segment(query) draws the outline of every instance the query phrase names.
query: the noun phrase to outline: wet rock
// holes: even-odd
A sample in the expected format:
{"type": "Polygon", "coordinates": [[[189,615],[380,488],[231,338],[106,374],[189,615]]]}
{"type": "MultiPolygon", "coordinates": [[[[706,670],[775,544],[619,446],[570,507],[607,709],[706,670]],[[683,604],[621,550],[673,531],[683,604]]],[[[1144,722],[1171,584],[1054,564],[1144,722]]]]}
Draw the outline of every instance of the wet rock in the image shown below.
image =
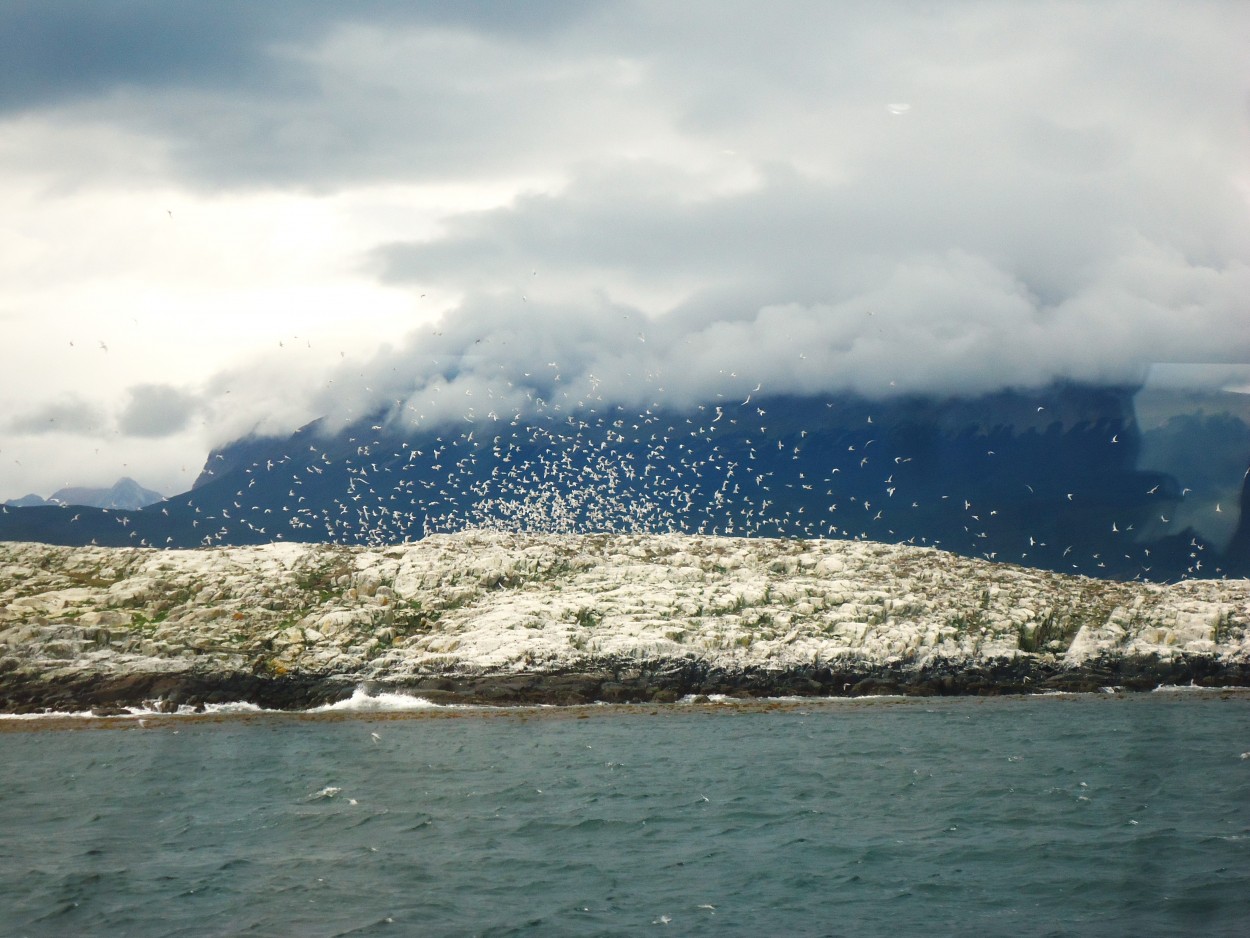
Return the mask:
{"type": "Polygon", "coordinates": [[[132,711],[123,707],[95,707],[91,709],[92,715],[98,717],[108,717],[129,715],[132,711]]]}

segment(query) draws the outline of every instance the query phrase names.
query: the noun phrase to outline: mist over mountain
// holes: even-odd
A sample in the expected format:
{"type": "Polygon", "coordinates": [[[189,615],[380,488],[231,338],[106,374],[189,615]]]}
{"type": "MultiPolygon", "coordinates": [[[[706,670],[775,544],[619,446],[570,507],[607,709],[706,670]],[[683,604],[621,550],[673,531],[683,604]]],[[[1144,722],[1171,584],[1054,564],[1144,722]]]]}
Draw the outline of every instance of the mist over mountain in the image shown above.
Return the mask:
{"type": "Polygon", "coordinates": [[[0,537],[57,543],[175,547],[246,544],[285,540],[381,546],[470,527],[523,532],[610,532],[671,531],[738,536],[864,539],[937,546],[969,556],[1103,577],[1167,580],[1250,574],[1244,511],[1250,432],[1242,395],[1212,396],[1178,414],[1139,388],[1056,385],[1041,391],[1006,391],[971,397],[899,396],[883,402],[853,396],[752,394],[682,408],[632,407],[588,395],[532,400],[525,414],[489,411],[427,426],[413,425],[400,408],[339,423],[316,421],[287,436],[246,436],[212,453],[192,491],[138,511],[11,507],[0,519],[0,537]]]}

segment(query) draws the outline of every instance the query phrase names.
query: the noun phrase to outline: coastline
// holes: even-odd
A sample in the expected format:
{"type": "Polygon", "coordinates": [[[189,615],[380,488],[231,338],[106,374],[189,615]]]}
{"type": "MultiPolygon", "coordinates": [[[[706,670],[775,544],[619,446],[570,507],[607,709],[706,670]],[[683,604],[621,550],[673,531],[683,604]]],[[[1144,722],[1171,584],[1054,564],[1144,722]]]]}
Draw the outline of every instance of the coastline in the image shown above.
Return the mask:
{"type": "Polygon", "coordinates": [[[1102,687],[1094,692],[1048,690],[1019,694],[931,696],[876,694],[833,696],[745,697],[694,695],[669,703],[495,704],[434,703],[420,697],[384,692],[369,696],[359,687],[349,699],[308,709],[268,709],[246,703],[207,704],[202,707],[181,706],[175,713],[139,707],[100,715],[89,710],[76,712],[53,711],[20,714],[0,713],[0,734],[85,729],[178,731],[181,727],[279,721],[342,723],[356,721],[379,725],[414,720],[470,719],[475,720],[580,720],[638,716],[659,718],[687,714],[714,717],[759,714],[795,714],[800,715],[857,713],[880,707],[917,707],[932,713],[937,706],[1090,703],[1129,704],[1133,702],[1170,701],[1180,704],[1234,701],[1250,704],[1250,686],[1161,685],[1148,692],[1131,691],[1121,687],[1102,687]]]}
{"type": "Polygon", "coordinates": [[[1099,658],[1073,667],[1024,657],[970,663],[964,666],[867,665],[863,662],[780,671],[755,668],[732,672],[688,660],[649,662],[579,670],[434,675],[395,682],[371,679],[361,686],[348,674],[257,675],[238,672],[159,672],[114,674],[81,670],[74,674],[7,674],[0,676],[5,713],[92,711],[97,716],[119,715],[135,708],[171,713],[188,707],[202,711],[209,704],[248,703],[266,710],[306,710],[347,701],[363,686],[365,694],[402,694],[438,705],[503,706],[672,703],[686,697],[720,696],[740,699],[979,696],[1096,692],[1105,689],[1134,692],[1184,685],[1213,689],[1250,686],[1250,665],[1207,658],[1099,658]]]}
{"type": "Polygon", "coordinates": [[[241,701],[277,710],[304,710],[349,699],[354,692],[409,694],[437,704],[495,705],[665,703],[701,694],[743,698],[988,695],[1154,689],[1161,685],[1250,686],[1250,581],[1191,581],[1170,585],[1102,581],[962,558],[936,550],[867,542],[742,539],[674,535],[526,536],[467,532],[384,549],[291,545],[187,551],[0,545],[0,712],[167,710],[241,701]]]}

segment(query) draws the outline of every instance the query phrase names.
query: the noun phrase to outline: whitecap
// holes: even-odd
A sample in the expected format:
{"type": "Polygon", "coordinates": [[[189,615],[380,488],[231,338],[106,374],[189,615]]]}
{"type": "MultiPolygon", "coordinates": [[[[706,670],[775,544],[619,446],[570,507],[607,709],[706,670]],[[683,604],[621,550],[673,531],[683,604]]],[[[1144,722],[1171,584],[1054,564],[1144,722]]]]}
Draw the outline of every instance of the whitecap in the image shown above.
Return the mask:
{"type": "Polygon", "coordinates": [[[206,704],[202,712],[211,714],[250,713],[263,712],[265,708],[247,701],[235,701],[216,704],[206,704]]]}
{"type": "Polygon", "coordinates": [[[38,713],[24,713],[18,714],[0,713],[0,719],[7,720],[31,720],[77,718],[91,718],[95,715],[89,710],[84,711],[53,711],[38,713]]]}
{"type": "Polygon", "coordinates": [[[312,708],[308,712],[313,713],[355,711],[397,711],[431,709],[443,709],[447,706],[436,704],[422,697],[399,693],[388,692],[370,693],[363,688],[357,687],[350,698],[312,708]]]}
{"type": "Polygon", "coordinates": [[[786,696],[739,697],[723,694],[688,694],[678,699],[677,704],[711,703],[737,705],[752,705],[776,703],[792,704],[837,701],[848,699],[842,697],[786,696]]]}
{"type": "Polygon", "coordinates": [[[1220,692],[1224,692],[1242,690],[1247,690],[1243,687],[1233,686],[1210,687],[1197,685],[1192,683],[1188,685],[1160,685],[1154,688],[1150,693],[1182,693],[1195,692],[1199,693],[1220,692]]]}

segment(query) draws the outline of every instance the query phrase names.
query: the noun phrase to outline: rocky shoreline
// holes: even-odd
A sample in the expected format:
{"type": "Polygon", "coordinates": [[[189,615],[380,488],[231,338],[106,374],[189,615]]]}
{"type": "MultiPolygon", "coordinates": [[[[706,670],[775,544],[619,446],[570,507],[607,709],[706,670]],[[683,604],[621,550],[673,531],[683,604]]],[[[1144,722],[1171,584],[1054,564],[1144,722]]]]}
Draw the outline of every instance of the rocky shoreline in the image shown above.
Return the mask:
{"type": "Polygon", "coordinates": [[[502,706],[537,705],[575,706],[591,703],[672,703],[684,698],[723,696],[733,698],[1004,695],[1064,692],[1149,691],[1161,686],[1250,687],[1250,666],[1198,658],[1163,663],[1156,659],[1106,659],[1075,667],[1040,667],[1030,662],[1005,662],[962,669],[874,668],[722,671],[693,666],[688,662],[652,662],[648,667],[593,671],[463,675],[391,684],[374,680],[360,686],[341,675],[254,676],[237,672],[148,673],[120,675],[12,676],[3,688],[5,713],[73,712],[89,710],[99,716],[123,715],[137,709],[171,713],[189,710],[200,713],[207,705],[243,702],[274,710],[303,710],[344,701],[362,688],[367,695],[383,692],[408,694],[435,704],[502,706]]]}
{"type": "Polygon", "coordinates": [[[0,713],[92,711],[105,716],[140,708],[168,711],[244,700],[271,709],[299,710],[344,700],[357,693],[399,692],[442,704],[583,704],[595,702],[667,702],[701,694],[733,697],[1006,694],[1120,688],[1131,692],[1165,685],[1250,686],[1250,581],[1191,581],[1170,585],[1102,581],[962,558],[936,550],[873,543],[719,538],[675,535],[599,536],[510,535],[466,532],[383,549],[282,544],[185,552],[0,543],[0,713]]]}

